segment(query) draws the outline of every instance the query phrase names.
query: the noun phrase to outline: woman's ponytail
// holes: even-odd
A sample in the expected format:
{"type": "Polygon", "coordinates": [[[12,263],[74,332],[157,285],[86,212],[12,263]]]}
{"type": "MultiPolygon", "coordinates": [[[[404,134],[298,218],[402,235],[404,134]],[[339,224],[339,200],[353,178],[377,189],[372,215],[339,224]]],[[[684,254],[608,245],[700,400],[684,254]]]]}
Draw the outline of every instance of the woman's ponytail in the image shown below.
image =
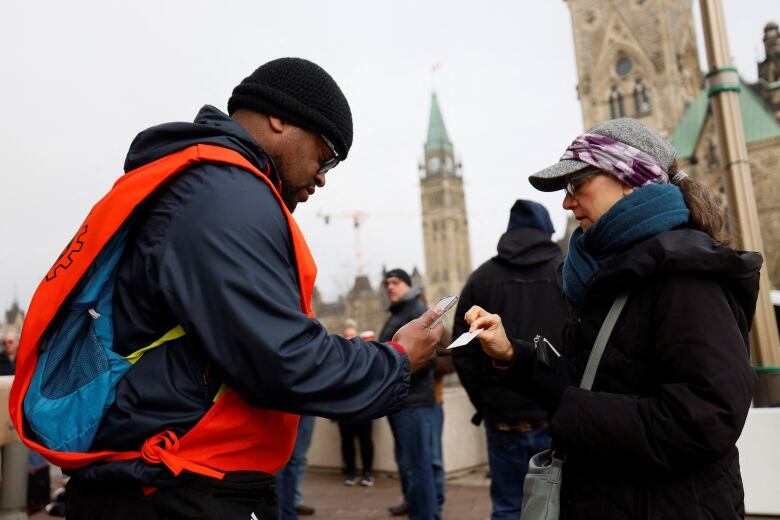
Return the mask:
{"type": "Polygon", "coordinates": [[[676,160],[670,167],[668,171],[671,183],[679,188],[684,197],[685,203],[690,211],[689,227],[706,233],[721,244],[728,245],[730,241],[729,237],[722,232],[726,221],[725,215],[719,204],[716,196],[711,189],[701,182],[678,170],[676,160]]]}

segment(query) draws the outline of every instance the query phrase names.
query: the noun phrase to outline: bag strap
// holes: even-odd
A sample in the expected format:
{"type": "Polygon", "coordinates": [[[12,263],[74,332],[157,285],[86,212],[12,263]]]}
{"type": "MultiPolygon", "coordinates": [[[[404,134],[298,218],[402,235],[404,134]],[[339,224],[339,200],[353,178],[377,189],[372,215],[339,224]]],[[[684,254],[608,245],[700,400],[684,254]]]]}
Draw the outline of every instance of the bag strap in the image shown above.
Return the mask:
{"type": "Polygon", "coordinates": [[[628,299],[629,293],[627,292],[621,294],[616,298],[607,315],[599,331],[587,363],[586,368],[581,381],[580,388],[590,390],[594,381],[599,364],[608,340],[615,325],[628,299]]]}

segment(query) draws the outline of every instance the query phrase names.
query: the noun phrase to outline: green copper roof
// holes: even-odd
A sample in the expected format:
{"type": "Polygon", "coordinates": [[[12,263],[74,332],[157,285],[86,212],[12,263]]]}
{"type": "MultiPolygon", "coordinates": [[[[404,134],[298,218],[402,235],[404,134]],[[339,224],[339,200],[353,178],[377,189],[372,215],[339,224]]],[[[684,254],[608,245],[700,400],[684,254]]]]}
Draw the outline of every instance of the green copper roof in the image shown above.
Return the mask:
{"type": "Polygon", "coordinates": [[[775,137],[780,135],[780,124],[775,118],[762,99],[758,94],[746,85],[744,85],[740,93],[740,105],[745,133],[745,138],[748,143],[775,137]]]}
{"type": "MultiPolygon", "coordinates": [[[[774,137],[780,136],[780,125],[761,99],[747,84],[743,83],[739,95],[739,100],[743,123],[746,142],[750,143],[774,137]]],[[[709,103],[706,90],[701,90],[688,107],[679,125],[669,140],[677,148],[679,158],[689,158],[693,153],[708,113],[709,103]]]]}
{"type": "Polygon", "coordinates": [[[709,103],[706,90],[702,90],[688,106],[679,125],[671,136],[670,141],[677,151],[679,158],[689,158],[693,153],[708,112],[709,103]]]}
{"type": "Polygon", "coordinates": [[[425,145],[426,152],[444,148],[444,149],[452,150],[452,144],[449,139],[444,123],[438,103],[436,93],[432,94],[429,125],[427,139],[425,145]]]}

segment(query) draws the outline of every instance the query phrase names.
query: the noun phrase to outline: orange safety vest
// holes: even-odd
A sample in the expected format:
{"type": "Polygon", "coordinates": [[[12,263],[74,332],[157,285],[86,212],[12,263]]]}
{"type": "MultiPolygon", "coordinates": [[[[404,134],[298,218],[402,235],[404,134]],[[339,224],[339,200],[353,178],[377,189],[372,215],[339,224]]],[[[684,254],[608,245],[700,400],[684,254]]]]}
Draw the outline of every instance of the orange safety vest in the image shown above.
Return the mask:
{"type": "Polygon", "coordinates": [[[52,267],[35,292],[25,320],[18,350],[16,375],[10,394],[10,413],[13,423],[23,442],[55,464],[65,469],[77,469],[93,463],[139,459],[151,464],[163,464],[176,476],[184,470],[221,480],[226,472],[246,470],[274,473],[287,463],[294,447],[299,416],[250,406],[235,392],[228,388],[220,393],[217,400],[192,429],[180,438],[172,431],[163,431],[147,439],[139,451],[60,452],[49,449],[29,437],[24,426],[23,402],[38,361],[39,343],[50,324],[104,246],[138,206],[167,181],[196,163],[207,162],[235,165],[250,171],[269,185],[287,219],[297,266],[302,311],[313,317],[310,304],[316,273],[316,266],[301,232],[276,189],[267,177],[236,151],[219,146],[198,144],[159,159],[125,174],[92,209],[72,241],[52,267]]]}

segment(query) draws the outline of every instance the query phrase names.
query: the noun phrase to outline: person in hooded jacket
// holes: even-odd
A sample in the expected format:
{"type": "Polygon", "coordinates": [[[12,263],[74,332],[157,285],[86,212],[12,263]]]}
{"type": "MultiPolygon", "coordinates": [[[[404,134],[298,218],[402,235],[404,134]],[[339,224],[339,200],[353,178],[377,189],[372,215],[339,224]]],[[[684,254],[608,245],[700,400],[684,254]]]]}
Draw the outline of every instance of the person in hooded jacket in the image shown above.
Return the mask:
{"type": "MultiPolygon", "coordinates": [[[[562,260],[560,248],[551,240],[554,228],[546,208],[537,202],[518,199],[511,209],[508,227],[498,242],[498,254],[484,263],[470,275],[462,291],[454,319],[453,339],[470,329],[463,316],[475,304],[501,315],[509,336],[531,341],[536,334],[542,334],[556,344],[560,344],[562,327],[567,315],[567,308],[559,281],[558,268],[562,260]]],[[[547,412],[534,400],[506,387],[492,365],[492,359],[482,351],[478,341],[474,340],[465,346],[451,350],[459,378],[476,410],[472,423],[479,425],[484,418],[491,478],[492,520],[517,518],[522,504],[522,485],[531,456],[549,447],[547,412]]]]}
{"type": "Polygon", "coordinates": [[[725,219],[712,192],[677,168],[673,145],[634,119],[624,118],[604,122],[575,139],[558,163],[529,177],[532,184],[542,191],[565,190],[563,205],[581,224],[571,237],[563,268],[563,287],[576,315],[566,323],[562,345],[554,345],[562,356],[548,365],[531,344],[521,338],[508,339],[500,317],[475,306],[465,316],[472,329],[486,329],[478,338],[486,352],[504,366],[508,383],[535,396],[549,412],[552,449],[565,456],[561,494],[561,519],[711,518],[728,519],[744,517],[743,490],[736,444],[746,419],[756,378],[749,359],[748,333],[755,308],[761,255],[727,248],[720,234],[725,219]],[[597,334],[617,295],[627,293],[629,297],[605,347],[591,391],[578,387],[597,334]]]}
{"type": "Polygon", "coordinates": [[[68,518],[277,518],[273,474],[290,458],[298,419],[291,414],[365,421],[391,413],[406,404],[410,374],[431,360],[444,327],[427,328],[436,317],[435,311],[396,332],[385,344],[330,335],[306,310],[303,275],[313,277],[310,266],[300,260],[307,247],[294,243],[296,228],[289,213],[325,185],[325,174],[346,157],[352,143],[352,118],[347,100],[331,76],[318,65],[300,58],[279,58],[261,66],[234,89],[225,114],[213,106],[203,106],[192,123],[167,123],[141,132],[130,146],[124,169],[129,173],[191,146],[216,146],[235,151],[264,175],[268,182],[238,165],[210,161],[193,163],[157,191],[135,212],[130,238],[120,262],[113,297],[114,349],[121,357],[140,350],[180,324],[184,334],[144,353],[116,386],[116,399],[103,416],[90,451],[141,451],[142,458],[96,462],[71,471],[67,497],[68,518]],[[200,443],[198,471],[181,471],[176,453],[185,442],[200,443]],[[237,427],[230,418],[218,423],[210,411],[227,409],[223,390],[228,388],[232,409],[254,419],[237,427]],[[213,435],[216,428],[231,439],[213,435]]]}

